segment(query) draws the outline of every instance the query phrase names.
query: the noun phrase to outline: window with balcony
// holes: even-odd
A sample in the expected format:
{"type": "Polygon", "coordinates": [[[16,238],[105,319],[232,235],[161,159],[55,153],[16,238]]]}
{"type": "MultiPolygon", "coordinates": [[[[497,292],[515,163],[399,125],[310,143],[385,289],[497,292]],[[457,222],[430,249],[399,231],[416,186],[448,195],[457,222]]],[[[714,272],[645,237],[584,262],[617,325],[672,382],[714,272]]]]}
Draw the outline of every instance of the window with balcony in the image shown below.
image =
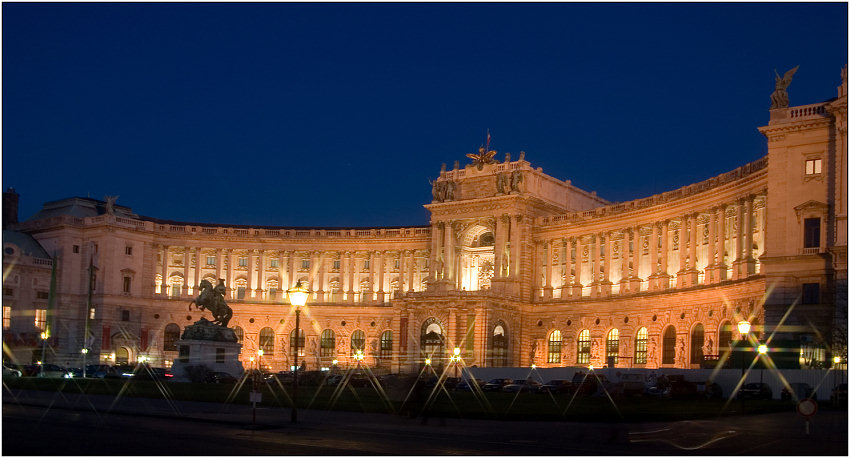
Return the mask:
{"type": "Polygon", "coordinates": [[[804,223],[804,248],[819,248],[820,246],[821,218],[805,218],[804,223]]]}

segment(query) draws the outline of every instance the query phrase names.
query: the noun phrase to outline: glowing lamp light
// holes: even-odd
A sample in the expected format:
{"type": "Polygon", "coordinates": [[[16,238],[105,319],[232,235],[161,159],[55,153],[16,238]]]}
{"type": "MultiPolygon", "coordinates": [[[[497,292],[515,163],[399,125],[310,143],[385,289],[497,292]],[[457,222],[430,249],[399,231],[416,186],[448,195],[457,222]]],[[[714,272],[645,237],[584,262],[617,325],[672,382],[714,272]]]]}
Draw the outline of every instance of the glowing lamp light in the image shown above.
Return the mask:
{"type": "Polygon", "coordinates": [[[759,354],[764,354],[768,352],[768,347],[764,344],[760,344],[757,349],[759,354]]]}
{"type": "Polygon", "coordinates": [[[739,322],[738,322],[737,326],[738,330],[741,335],[746,336],[749,332],[751,328],[751,325],[749,321],[743,320],[739,322]]]}
{"type": "Polygon", "coordinates": [[[40,333],[40,336],[43,341],[44,340],[48,339],[49,335],[50,334],[46,331],[44,331],[40,333]]]}
{"type": "Polygon", "coordinates": [[[309,295],[309,290],[303,286],[300,279],[293,288],[288,290],[287,293],[291,304],[297,307],[303,306],[306,302],[309,295]]]}
{"type": "Polygon", "coordinates": [[[354,356],[354,359],[358,361],[363,361],[364,357],[362,350],[358,350],[354,356]]]}
{"type": "Polygon", "coordinates": [[[252,361],[252,364],[255,360],[255,359],[252,355],[249,359],[251,363],[252,361]]]}
{"type": "Polygon", "coordinates": [[[86,348],[82,348],[81,351],[82,354],[87,354],[89,350],[86,348]]]}
{"type": "Polygon", "coordinates": [[[840,364],[842,360],[840,356],[834,356],[833,360],[834,364],[840,364]]]}
{"type": "Polygon", "coordinates": [[[261,349],[257,350],[258,357],[259,356],[263,356],[264,352],[262,349],[261,349]]]}
{"type": "Polygon", "coordinates": [[[338,360],[336,359],[335,358],[332,362],[332,363],[334,366],[338,365],[338,360]]]}
{"type": "Polygon", "coordinates": [[[590,371],[594,370],[594,366],[593,365],[589,365],[588,368],[590,371]]]}
{"type": "Polygon", "coordinates": [[[426,365],[430,365],[431,364],[431,360],[430,358],[426,358],[424,362],[425,362],[426,365]]]}
{"type": "Polygon", "coordinates": [[[460,348],[458,347],[454,347],[453,352],[456,357],[460,355],[460,348]]]}
{"type": "Polygon", "coordinates": [[[537,365],[536,367],[536,364],[532,363],[531,368],[532,369],[536,369],[537,365]]]}

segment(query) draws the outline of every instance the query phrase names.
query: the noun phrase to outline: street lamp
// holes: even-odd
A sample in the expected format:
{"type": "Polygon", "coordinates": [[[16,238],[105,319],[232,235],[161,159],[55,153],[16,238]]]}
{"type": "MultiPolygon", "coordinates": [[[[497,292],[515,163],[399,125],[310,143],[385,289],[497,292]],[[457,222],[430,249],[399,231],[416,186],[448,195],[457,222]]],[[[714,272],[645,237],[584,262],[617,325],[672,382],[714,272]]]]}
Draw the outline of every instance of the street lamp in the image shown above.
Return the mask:
{"type": "Polygon", "coordinates": [[[458,364],[460,360],[460,348],[455,346],[453,350],[453,354],[450,358],[451,362],[454,364],[455,370],[455,378],[459,377],[458,376],[458,364]]]}
{"type": "Polygon", "coordinates": [[[86,359],[88,351],[88,348],[82,348],[81,351],[83,360],[82,369],[83,378],[87,377],[86,376],[86,359]]]}
{"type": "MultiPolygon", "coordinates": [[[[738,322],[737,326],[739,333],[741,336],[741,341],[747,342],[747,336],[750,330],[751,326],[750,322],[746,320],[743,320],[738,322]]],[[[745,382],[745,360],[743,352],[744,348],[739,350],[741,362],[741,388],[745,382]]],[[[741,401],[742,413],[745,408],[745,401],[744,396],[739,396],[741,397],[741,401]]]]}
{"type": "Polygon", "coordinates": [[[40,335],[42,342],[41,360],[39,361],[40,367],[40,376],[43,377],[44,375],[44,364],[43,364],[46,360],[46,348],[47,340],[49,337],[49,332],[45,330],[45,331],[41,332],[40,335]]]}
{"type": "Polygon", "coordinates": [[[300,308],[305,305],[309,294],[309,290],[303,286],[299,279],[294,287],[287,291],[290,302],[295,308],[296,317],[295,332],[295,348],[294,355],[295,363],[293,385],[293,405],[291,419],[292,423],[297,423],[297,398],[298,376],[298,352],[300,336],[300,308]]]}

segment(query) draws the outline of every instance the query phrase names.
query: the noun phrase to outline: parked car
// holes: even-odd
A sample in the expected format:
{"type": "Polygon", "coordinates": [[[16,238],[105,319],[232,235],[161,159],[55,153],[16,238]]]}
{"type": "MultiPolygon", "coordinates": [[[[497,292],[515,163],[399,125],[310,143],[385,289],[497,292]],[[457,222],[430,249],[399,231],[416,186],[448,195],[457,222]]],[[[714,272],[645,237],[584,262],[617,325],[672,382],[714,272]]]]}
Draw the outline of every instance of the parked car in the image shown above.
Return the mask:
{"type": "Polygon", "coordinates": [[[63,378],[70,377],[69,373],[58,365],[46,363],[44,364],[36,364],[25,366],[23,373],[26,376],[50,378],[63,378]]]}
{"type": "Polygon", "coordinates": [[[205,378],[205,383],[226,384],[234,384],[238,382],[238,379],[230,374],[225,372],[209,372],[205,378]]]}
{"type": "Polygon", "coordinates": [[[593,395],[599,391],[603,391],[602,388],[610,384],[605,375],[600,374],[593,372],[586,374],[582,372],[578,372],[573,377],[571,385],[573,390],[579,395],[593,395]]]}
{"type": "Polygon", "coordinates": [[[508,378],[495,378],[486,383],[481,389],[486,392],[493,391],[500,391],[506,385],[513,383],[513,380],[508,378]]]}
{"type": "Polygon", "coordinates": [[[667,376],[670,386],[669,396],[675,398],[695,397],[698,393],[696,383],[686,380],[682,374],[675,374],[667,376]]]}
{"type": "Polygon", "coordinates": [[[16,368],[9,365],[5,362],[3,362],[2,366],[2,376],[5,377],[9,376],[10,377],[22,377],[22,371],[16,368]]]}
{"type": "Polygon", "coordinates": [[[473,391],[473,390],[477,391],[486,383],[482,380],[472,378],[470,379],[466,379],[461,381],[455,388],[456,390],[465,391],[473,391]],[[479,389],[476,389],[476,384],[479,389]]]}
{"type": "Polygon", "coordinates": [[[541,383],[535,380],[529,379],[523,380],[517,380],[510,384],[504,386],[502,389],[503,392],[536,392],[541,385],[541,383]]]}
{"type": "Polygon", "coordinates": [[[762,383],[745,383],[739,390],[736,397],[738,399],[772,399],[772,390],[769,385],[762,383]]]}
{"type": "Polygon", "coordinates": [[[152,381],[165,381],[173,377],[173,375],[169,369],[143,366],[139,366],[134,373],[133,380],[152,381]]]}
{"type": "Polygon", "coordinates": [[[110,370],[110,366],[106,365],[96,364],[98,365],[90,365],[86,366],[85,377],[90,378],[104,378],[108,374],[110,370]]]}
{"type": "Polygon", "coordinates": [[[817,396],[812,387],[807,383],[798,382],[794,383],[790,383],[789,386],[783,387],[779,398],[784,401],[798,401],[809,398],[816,400],[817,396]]]}
{"type": "Polygon", "coordinates": [[[537,393],[568,393],[572,392],[572,384],[569,380],[557,379],[553,379],[538,387],[537,393]]]}
{"type": "Polygon", "coordinates": [[[697,395],[709,399],[722,399],[723,395],[721,386],[714,382],[709,381],[705,382],[695,382],[697,395]]]}
{"type": "Polygon", "coordinates": [[[639,396],[644,394],[647,388],[645,374],[637,373],[626,373],[621,375],[619,379],[622,386],[622,393],[626,396],[639,396]]]}
{"type": "Polygon", "coordinates": [[[846,383],[841,383],[843,384],[838,385],[831,391],[830,400],[832,405],[838,407],[847,408],[848,397],[847,396],[847,387],[848,387],[846,383]]]}

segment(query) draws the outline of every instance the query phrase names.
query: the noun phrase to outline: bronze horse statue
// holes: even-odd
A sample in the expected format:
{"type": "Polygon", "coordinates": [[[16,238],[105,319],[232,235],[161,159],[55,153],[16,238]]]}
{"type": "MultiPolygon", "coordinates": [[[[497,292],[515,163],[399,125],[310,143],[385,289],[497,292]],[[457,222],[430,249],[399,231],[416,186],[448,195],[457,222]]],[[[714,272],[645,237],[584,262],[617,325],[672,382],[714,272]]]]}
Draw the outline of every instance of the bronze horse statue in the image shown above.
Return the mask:
{"type": "Polygon", "coordinates": [[[223,296],[224,292],[224,286],[222,281],[218,287],[214,287],[208,280],[204,279],[199,284],[200,293],[196,299],[189,303],[189,311],[194,303],[197,309],[202,311],[206,309],[210,310],[214,318],[213,323],[226,327],[233,314],[232,310],[226,303],[223,296]]]}

